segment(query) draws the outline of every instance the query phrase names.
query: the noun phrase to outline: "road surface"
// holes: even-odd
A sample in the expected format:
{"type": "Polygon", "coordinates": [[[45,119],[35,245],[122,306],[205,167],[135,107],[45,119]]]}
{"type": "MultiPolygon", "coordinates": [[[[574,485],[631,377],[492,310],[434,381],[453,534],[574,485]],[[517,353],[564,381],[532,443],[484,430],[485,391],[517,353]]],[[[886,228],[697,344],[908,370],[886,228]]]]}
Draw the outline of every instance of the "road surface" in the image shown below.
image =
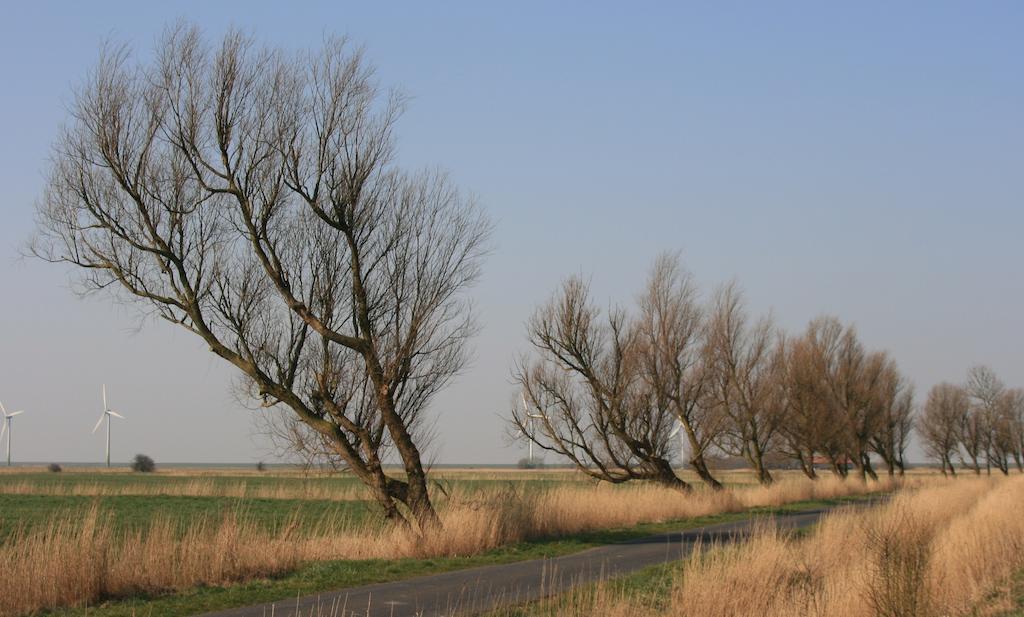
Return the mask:
{"type": "Polygon", "coordinates": [[[646,567],[680,559],[689,554],[697,543],[728,542],[748,535],[756,520],[773,520],[780,529],[798,529],[813,525],[829,509],[816,509],[705,526],[677,532],[664,533],[594,548],[561,557],[479,567],[396,581],[337,590],[306,597],[206,613],[200,617],[436,617],[479,614],[504,604],[519,604],[564,591],[575,585],[628,574],[646,567]]]}

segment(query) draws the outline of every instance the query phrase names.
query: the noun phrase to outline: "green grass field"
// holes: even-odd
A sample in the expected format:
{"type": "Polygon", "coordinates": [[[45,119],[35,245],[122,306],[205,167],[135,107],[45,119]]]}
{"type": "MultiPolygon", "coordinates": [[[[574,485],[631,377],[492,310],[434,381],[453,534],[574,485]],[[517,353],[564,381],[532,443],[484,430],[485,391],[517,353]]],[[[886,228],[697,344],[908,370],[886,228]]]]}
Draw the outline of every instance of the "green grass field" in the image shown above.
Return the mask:
{"type": "MultiPolygon", "coordinates": [[[[154,473],[133,473],[123,470],[108,471],[78,470],[55,473],[33,470],[0,472],[0,541],[18,530],[46,524],[55,516],[74,516],[94,507],[112,519],[116,528],[135,531],[143,529],[156,519],[172,522],[182,527],[199,519],[218,520],[230,513],[275,532],[294,519],[304,529],[312,529],[319,525],[342,521],[354,524],[373,519],[377,513],[375,504],[364,497],[359,480],[343,474],[307,475],[291,472],[218,471],[169,469],[154,473]],[[256,497],[260,492],[270,494],[310,493],[328,498],[256,497]],[[208,495],[180,494],[197,488],[208,495]]],[[[435,488],[446,493],[457,491],[464,493],[509,489],[526,492],[568,485],[591,486],[595,483],[581,474],[566,470],[525,471],[515,470],[456,470],[439,470],[435,475],[435,488]]],[[[751,480],[746,473],[733,473],[726,477],[730,485],[747,485],[751,480]]]]}
{"type": "Polygon", "coordinates": [[[237,515],[239,520],[255,523],[269,531],[277,532],[294,521],[303,529],[312,529],[319,525],[338,521],[359,522],[374,515],[373,504],[361,501],[317,501],[309,500],[174,496],[162,495],[142,496],[132,495],[100,496],[6,495],[0,494],[0,542],[18,529],[44,525],[53,518],[76,517],[94,507],[104,516],[110,516],[117,530],[143,531],[158,519],[170,522],[182,530],[202,519],[215,523],[231,513],[237,515]]]}

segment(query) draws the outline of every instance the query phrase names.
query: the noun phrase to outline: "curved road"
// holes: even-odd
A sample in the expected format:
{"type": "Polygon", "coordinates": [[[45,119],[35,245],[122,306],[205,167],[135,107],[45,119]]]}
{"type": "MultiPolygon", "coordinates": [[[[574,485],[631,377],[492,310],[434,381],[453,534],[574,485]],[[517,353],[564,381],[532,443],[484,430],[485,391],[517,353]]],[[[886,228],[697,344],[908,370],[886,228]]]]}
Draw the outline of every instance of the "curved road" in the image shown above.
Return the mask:
{"type": "Polygon", "coordinates": [[[781,529],[797,529],[810,526],[831,509],[816,509],[705,526],[678,532],[665,533],[594,548],[565,556],[472,568],[392,582],[342,589],[307,597],[207,613],[200,617],[439,617],[457,614],[478,614],[504,604],[526,602],[557,593],[579,584],[624,575],[646,567],[680,559],[689,554],[697,543],[733,541],[748,534],[757,520],[772,520],[781,529]]]}

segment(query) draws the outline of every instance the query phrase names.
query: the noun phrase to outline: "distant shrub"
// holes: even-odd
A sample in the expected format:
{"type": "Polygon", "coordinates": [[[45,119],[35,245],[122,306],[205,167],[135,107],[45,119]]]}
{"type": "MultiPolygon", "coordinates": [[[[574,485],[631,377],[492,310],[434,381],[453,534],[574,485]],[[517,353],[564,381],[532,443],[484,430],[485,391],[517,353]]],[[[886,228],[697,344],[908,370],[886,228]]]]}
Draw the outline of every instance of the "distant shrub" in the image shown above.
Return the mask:
{"type": "Polygon", "coordinates": [[[266,470],[266,466],[264,462],[263,461],[259,461],[256,467],[258,472],[263,472],[266,470]]]}
{"type": "Polygon", "coordinates": [[[146,473],[155,471],[156,467],[155,462],[149,456],[142,454],[136,454],[131,466],[133,471],[146,473]]]}
{"type": "Polygon", "coordinates": [[[59,464],[55,463],[50,463],[47,468],[49,472],[57,473],[62,471],[62,467],[59,464]]]}
{"type": "Polygon", "coordinates": [[[544,463],[542,459],[538,459],[522,458],[517,463],[517,467],[520,469],[539,469],[544,467],[544,463]]]}

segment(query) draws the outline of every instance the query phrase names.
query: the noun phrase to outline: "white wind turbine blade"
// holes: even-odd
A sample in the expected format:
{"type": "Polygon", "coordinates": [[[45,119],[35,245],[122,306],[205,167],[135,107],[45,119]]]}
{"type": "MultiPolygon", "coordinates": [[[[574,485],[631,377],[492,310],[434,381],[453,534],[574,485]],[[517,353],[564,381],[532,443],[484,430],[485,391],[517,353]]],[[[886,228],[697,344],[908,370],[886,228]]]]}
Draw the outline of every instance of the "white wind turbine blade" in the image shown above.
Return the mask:
{"type": "Polygon", "coordinates": [[[540,419],[544,418],[544,414],[533,414],[529,413],[530,409],[527,403],[525,398],[525,394],[521,394],[524,411],[527,417],[531,418],[540,419]]]}
{"type": "Polygon", "coordinates": [[[1,441],[8,428],[8,421],[5,415],[5,418],[1,421],[0,422],[2,422],[2,427],[0,427],[0,439],[1,441]]]}
{"type": "Polygon", "coordinates": [[[679,433],[680,430],[682,425],[678,423],[677,423],[675,427],[670,433],[668,437],[671,438],[675,436],[679,433]]]}
{"type": "Polygon", "coordinates": [[[92,429],[92,433],[95,433],[101,425],[103,421],[107,414],[104,412],[100,417],[93,430],[92,429]]]}
{"type": "Polygon", "coordinates": [[[0,403],[0,412],[2,412],[5,417],[6,415],[6,410],[3,405],[1,401],[0,403]]]}
{"type": "Polygon", "coordinates": [[[106,393],[105,384],[102,384],[102,389],[103,407],[104,411],[108,410],[107,398],[106,393]]]}
{"type": "Polygon", "coordinates": [[[108,410],[106,413],[113,416],[123,419],[127,419],[124,416],[112,410],[108,410]]]}
{"type": "Polygon", "coordinates": [[[6,417],[13,417],[24,413],[24,410],[19,410],[6,415],[6,417]]]}

